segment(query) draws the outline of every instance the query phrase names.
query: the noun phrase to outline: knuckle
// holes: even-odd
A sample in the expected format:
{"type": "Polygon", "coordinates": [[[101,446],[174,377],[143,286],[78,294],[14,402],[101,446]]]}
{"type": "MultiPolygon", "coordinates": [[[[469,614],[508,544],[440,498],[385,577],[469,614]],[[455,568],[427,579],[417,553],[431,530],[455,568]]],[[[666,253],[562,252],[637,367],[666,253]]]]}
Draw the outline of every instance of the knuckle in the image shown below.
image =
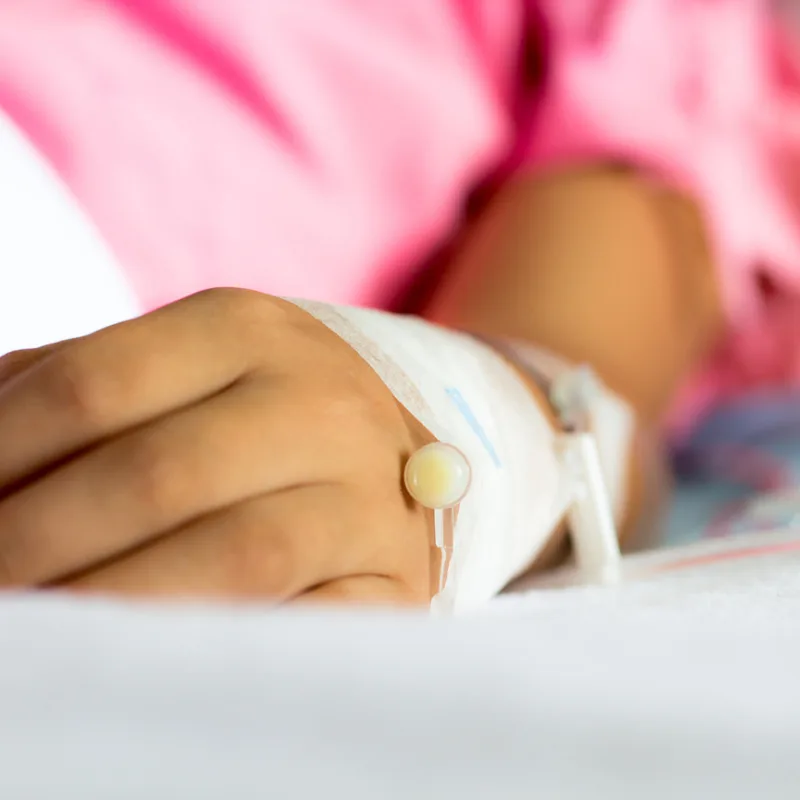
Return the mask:
{"type": "Polygon", "coordinates": [[[234,309],[251,300],[251,296],[258,294],[250,290],[232,287],[216,287],[203,290],[194,295],[195,300],[199,302],[223,305],[234,309]]]}
{"type": "Polygon", "coordinates": [[[63,411],[77,423],[93,427],[101,426],[115,407],[114,391],[108,381],[104,379],[99,370],[95,369],[83,359],[75,354],[65,352],[53,354],[43,373],[44,393],[57,408],[63,411]]]}
{"type": "Polygon", "coordinates": [[[205,290],[193,296],[193,301],[211,306],[218,313],[227,319],[248,319],[254,315],[263,315],[265,310],[270,306],[270,297],[253,290],[231,287],[219,287],[205,290]]]}
{"type": "Polygon", "coordinates": [[[203,488],[193,484],[193,477],[182,462],[171,451],[155,440],[145,440],[138,445],[130,456],[134,494],[140,506],[149,510],[155,521],[161,521],[179,514],[186,507],[189,497],[202,495],[203,488]]]}
{"type": "Polygon", "coordinates": [[[243,347],[260,349],[263,345],[265,333],[265,326],[271,327],[285,319],[287,315],[286,302],[256,291],[238,288],[223,287],[205,290],[190,298],[190,302],[200,304],[209,321],[209,325],[215,326],[233,336],[243,347]]]}

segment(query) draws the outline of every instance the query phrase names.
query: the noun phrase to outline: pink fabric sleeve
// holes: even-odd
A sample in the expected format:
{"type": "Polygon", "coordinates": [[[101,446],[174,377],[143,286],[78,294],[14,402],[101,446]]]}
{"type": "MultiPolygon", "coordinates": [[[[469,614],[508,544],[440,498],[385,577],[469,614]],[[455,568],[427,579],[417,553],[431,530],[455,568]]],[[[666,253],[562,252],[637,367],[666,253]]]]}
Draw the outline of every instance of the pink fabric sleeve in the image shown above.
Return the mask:
{"type": "Polygon", "coordinates": [[[628,161],[696,194],[709,221],[731,326],[729,342],[688,391],[687,408],[752,381],[800,379],[800,289],[800,244],[795,210],[800,193],[800,71],[759,0],[225,0],[5,0],[0,3],[0,104],[58,171],[116,253],[146,310],[213,285],[234,285],[337,302],[388,304],[417,265],[457,222],[464,195],[518,144],[531,168],[614,158],[628,161]],[[516,69],[527,13],[543,22],[545,73],[542,90],[533,93],[521,132],[515,101],[528,90],[516,69]],[[776,290],[765,296],[759,275],[766,275],[776,290]]]}
{"type": "MultiPolygon", "coordinates": [[[[533,4],[542,18],[547,59],[547,77],[522,143],[523,160],[536,167],[611,158],[633,164],[695,194],[705,215],[712,240],[731,329],[731,338],[713,362],[686,388],[678,416],[692,416],[719,396],[752,383],[800,379],[800,324],[791,326],[795,342],[787,349],[787,330],[777,330],[774,316],[776,295],[785,306],[787,297],[800,295],[800,241],[796,201],[787,182],[787,169],[800,176],[800,81],[774,17],[767,13],[769,3],[751,0],[537,0],[533,4]],[[762,277],[778,290],[764,296],[762,277]]],[[[800,308],[793,304],[795,320],[800,320],[800,308]]]]}
{"type": "Polygon", "coordinates": [[[0,103],[55,166],[120,258],[146,309],[213,285],[237,285],[275,293],[354,303],[386,303],[407,278],[410,270],[455,224],[467,189],[504,156],[514,139],[510,97],[522,24],[521,0],[69,0],[5,0],[0,3],[0,103]]]}

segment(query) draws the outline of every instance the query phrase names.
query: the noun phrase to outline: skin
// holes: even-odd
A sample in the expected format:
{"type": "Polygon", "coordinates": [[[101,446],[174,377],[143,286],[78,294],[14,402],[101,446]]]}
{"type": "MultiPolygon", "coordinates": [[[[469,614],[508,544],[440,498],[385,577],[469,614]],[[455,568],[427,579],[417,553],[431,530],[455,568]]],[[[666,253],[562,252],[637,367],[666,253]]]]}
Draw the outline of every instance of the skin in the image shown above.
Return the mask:
{"type": "MultiPolygon", "coordinates": [[[[409,455],[432,438],[394,399],[370,368],[334,334],[296,307],[266,295],[234,290],[216,290],[191,297],[146,316],[73,341],[0,358],[0,588],[43,587],[141,597],[209,597],[248,600],[421,604],[429,601],[432,584],[432,519],[403,493],[401,471],[409,455]]],[[[537,341],[573,359],[586,360],[637,409],[643,427],[657,421],[681,377],[700,361],[721,331],[719,305],[702,227],[691,204],[621,170],[597,168],[514,182],[503,189],[468,235],[427,315],[445,325],[537,341]]],[[[635,516],[637,484],[633,477],[630,517],[635,516]]],[[[534,386],[531,399],[545,407],[534,386]]]]}

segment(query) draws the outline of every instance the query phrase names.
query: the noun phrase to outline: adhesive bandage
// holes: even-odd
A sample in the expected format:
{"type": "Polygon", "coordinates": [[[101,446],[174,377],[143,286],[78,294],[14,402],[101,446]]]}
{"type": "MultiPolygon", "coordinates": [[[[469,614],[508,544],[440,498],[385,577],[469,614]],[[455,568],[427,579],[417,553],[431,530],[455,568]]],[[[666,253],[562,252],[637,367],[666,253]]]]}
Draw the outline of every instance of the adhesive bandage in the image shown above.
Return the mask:
{"type": "MultiPolygon", "coordinates": [[[[436,544],[441,552],[440,590],[432,602],[433,611],[460,612],[480,606],[531,565],[566,516],[588,545],[575,548],[598,579],[608,579],[613,573],[615,537],[612,511],[622,503],[606,486],[618,486],[622,455],[604,456],[602,437],[595,438],[607,392],[586,393],[586,377],[576,391],[561,364],[546,389],[557,410],[574,395],[581,403],[564,411],[585,414],[593,425],[555,430],[514,367],[491,344],[409,317],[302,301],[293,301],[344,339],[367,361],[394,395],[438,441],[411,455],[404,474],[409,495],[436,513],[436,544]]],[[[618,434],[606,442],[617,453],[625,452],[631,424],[617,424],[618,434]]]]}

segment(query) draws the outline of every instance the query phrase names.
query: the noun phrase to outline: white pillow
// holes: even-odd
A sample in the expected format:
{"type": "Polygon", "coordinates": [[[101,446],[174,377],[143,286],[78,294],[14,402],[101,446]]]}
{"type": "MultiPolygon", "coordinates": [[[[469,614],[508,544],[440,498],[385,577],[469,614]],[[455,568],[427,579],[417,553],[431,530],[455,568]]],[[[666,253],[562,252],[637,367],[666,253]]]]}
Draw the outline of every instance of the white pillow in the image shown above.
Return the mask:
{"type": "Polygon", "coordinates": [[[136,301],[120,270],[98,234],[80,211],[76,202],[51,168],[7,118],[0,114],[0,353],[82,335],[137,314],[136,301]]]}

